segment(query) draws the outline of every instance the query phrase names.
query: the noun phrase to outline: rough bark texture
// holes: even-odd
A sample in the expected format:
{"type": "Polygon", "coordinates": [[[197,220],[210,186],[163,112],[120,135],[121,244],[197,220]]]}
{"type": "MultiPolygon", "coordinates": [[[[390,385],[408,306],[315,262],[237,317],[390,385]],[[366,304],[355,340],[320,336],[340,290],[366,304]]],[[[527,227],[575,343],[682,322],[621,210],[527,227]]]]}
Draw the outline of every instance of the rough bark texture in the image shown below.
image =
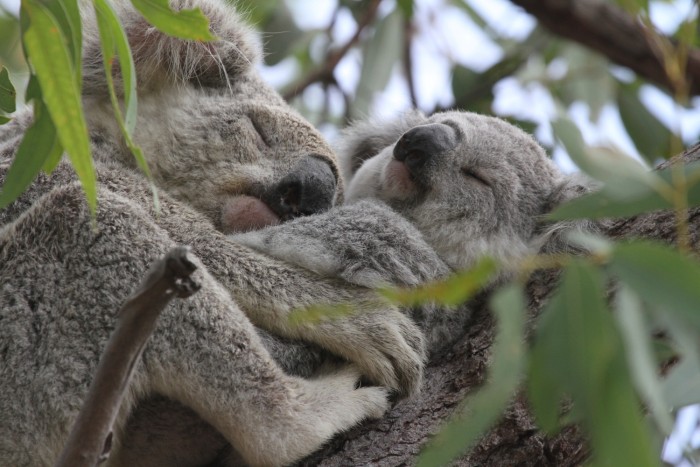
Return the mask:
{"type": "MultiPolygon", "coordinates": [[[[666,73],[662,59],[641,23],[608,0],[510,0],[515,4],[520,6],[537,18],[540,24],[556,34],[589,47],[605,55],[612,61],[629,68],[649,80],[674,91],[675,85],[666,73]]],[[[690,84],[689,92],[692,96],[700,93],[700,50],[691,49],[688,56],[687,69],[687,77],[690,84]]]]}
{"type": "MultiPolygon", "coordinates": [[[[342,436],[336,438],[323,449],[301,462],[301,466],[396,466],[413,465],[417,455],[430,436],[436,432],[466,396],[483,382],[488,366],[493,332],[492,319],[484,306],[485,300],[481,296],[473,305],[477,309],[472,323],[465,337],[429,364],[422,393],[411,400],[401,402],[382,420],[365,424],[342,436]]],[[[456,461],[455,466],[572,466],[583,464],[589,453],[581,432],[574,426],[567,427],[556,437],[547,437],[539,432],[528,410],[527,402],[522,394],[517,396],[498,425],[489,432],[473,450],[456,461]]],[[[675,221],[672,213],[663,211],[611,222],[608,232],[612,237],[647,237],[669,242],[675,241],[675,221]]],[[[542,271],[533,276],[528,287],[531,311],[536,315],[557,283],[558,274],[553,271],[542,271]]],[[[700,209],[696,208],[690,212],[691,245],[696,246],[700,229],[700,209]]],[[[684,163],[700,159],[700,143],[675,159],[684,163]]]]}

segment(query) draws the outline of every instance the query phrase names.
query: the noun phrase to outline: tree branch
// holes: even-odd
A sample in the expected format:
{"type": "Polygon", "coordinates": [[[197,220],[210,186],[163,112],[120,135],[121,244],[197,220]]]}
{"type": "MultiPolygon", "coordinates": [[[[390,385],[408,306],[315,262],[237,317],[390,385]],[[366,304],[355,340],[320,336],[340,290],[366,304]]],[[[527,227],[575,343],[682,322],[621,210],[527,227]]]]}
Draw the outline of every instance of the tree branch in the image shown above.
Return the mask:
{"type": "Polygon", "coordinates": [[[178,246],[153,265],[135,293],[129,298],[120,311],[117,324],[105,348],[83,406],[78,416],[62,454],[54,467],[93,467],[107,459],[111,447],[111,429],[135,366],[155,326],[157,317],[175,295],[184,299],[196,292],[200,286],[190,278],[196,267],[188,256],[188,248],[178,246]]]}
{"type": "Polygon", "coordinates": [[[283,94],[284,100],[289,101],[301,94],[304,90],[312,84],[318,82],[326,82],[330,80],[337,65],[353,46],[358,43],[363,32],[368,25],[372,23],[376,16],[379,5],[382,0],[372,0],[367,8],[364,16],[359,22],[354,35],[342,46],[339,49],[329,52],[321,67],[310,73],[299,82],[292,84],[283,94]]]}
{"type": "MultiPolygon", "coordinates": [[[[541,24],[556,34],[587,46],[603,54],[615,63],[629,68],[644,78],[669,89],[675,94],[680,91],[677,80],[667,74],[662,54],[650,38],[650,32],[645,26],[623,10],[606,0],[510,0],[515,4],[520,6],[537,18],[541,24]]],[[[700,95],[700,49],[689,49],[687,58],[686,75],[690,95],[700,95]]]]}

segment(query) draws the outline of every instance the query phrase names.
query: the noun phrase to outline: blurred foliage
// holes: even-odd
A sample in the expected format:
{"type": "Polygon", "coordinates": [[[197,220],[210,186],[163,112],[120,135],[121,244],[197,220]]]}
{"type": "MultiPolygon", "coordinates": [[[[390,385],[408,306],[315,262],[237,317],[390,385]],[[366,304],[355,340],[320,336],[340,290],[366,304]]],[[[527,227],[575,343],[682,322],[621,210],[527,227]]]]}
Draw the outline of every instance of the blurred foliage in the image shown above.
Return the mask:
{"type": "MultiPolygon", "coordinates": [[[[666,208],[676,212],[677,247],[638,241],[616,243],[590,236],[577,239],[592,251],[583,257],[532,257],[522,265],[515,281],[496,292],[490,303],[498,321],[488,383],[466,399],[454,418],[421,455],[420,465],[441,465],[473,445],[497,421],[517,388],[525,386],[540,428],[554,434],[566,423],[579,421],[591,439],[594,465],[659,465],[659,440],[671,434],[673,413],[684,405],[700,402],[700,288],[700,264],[690,252],[687,207],[700,205],[700,164],[651,172],[612,144],[588,144],[572,110],[578,105],[586,107],[589,123],[600,125],[606,108],[619,115],[622,126],[646,165],[680,152],[680,122],[670,130],[641,97],[644,89],[655,88],[629,71],[617,68],[601,55],[553,36],[535,26],[521,38],[508,35],[480,13],[475,0],[452,0],[427,4],[412,0],[337,0],[326,25],[302,28],[292,2],[238,0],[247,18],[264,32],[267,65],[288,70],[278,85],[293,105],[320,127],[339,128],[350,119],[373,113],[391,114],[417,102],[426,113],[451,108],[492,112],[504,81],[514,82],[524,91],[540,90],[545,98],[541,107],[551,107],[541,119],[527,112],[503,116],[540,136],[545,147],[565,149],[580,169],[601,183],[600,191],[569,203],[552,214],[553,219],[620,217],[666,208]],[[530,349],[525,345],[526,309],[522,283],[533,268],[563,267],[563,281],[539,318],[530,349]],[[494,62],[480,69],[457,57],[454,49],[469,47],[460,37],[447,37],[436,18],[458,12],[501,52],[494,62]],[[419,100],[418,43],[433,38],[433,52],[448,70],[450,102],[419,100]],[[388,110],[378,96],[398,82],[406,98],[388,110]],[[680,361],[661,379],[658,362],[680,361]],[[605,291],[613,280],[618,294],[610,302],[605,291]]],[[[49,173],[65,150],[80,177],[93,210],[96,190],[80,96],[80,33],[76,0],[23,0],[21,20],[1,13],[0,17],[0,124],[12,117],[17,93],[34,107],[35,120],[22,141],[0,195],[0,207],[21,193],[41,169],[49,173]],[[20,43],[32,68],[26,66],[20,43]]],[[[106,1],[96,1],[104,52],[107,76],[115,59],[124,74],[123,104],[109,83],[115,114],[127,143],[144,171],[148,171],[142,151],[131,141],[137,106],[133,60],[123,31],[106,1]]],[[[689,104],[684,69],[688,48],[698,46],[696,9],[679,23],[670,40],[652,28],[649,0],[619,0],[615,2],[648,26],[649,34],[663,55],[666,72],[676,80],[672,96],[678,111],[689,104]]],[[[467,299],[493,275],[496,264],[487,259],[473,269],[411,291],[384,290],[383,296],[398,303],[441,302],[451,306],[467,299]]],[[[133,0],[150,22],[168,33],[201,39],[209,38],[205,22],[196,10],[174,14],[162,8],[167,0],[133,0]]],[[[327,309],[311,308],[295,315],[299,325],[328,318],[327,309]]],[[[691,463],[698,458],[689,446],[684,454],[691,463]]],[[[343,316],[350,311],[342,306],[331,314],[343,316]]]]}

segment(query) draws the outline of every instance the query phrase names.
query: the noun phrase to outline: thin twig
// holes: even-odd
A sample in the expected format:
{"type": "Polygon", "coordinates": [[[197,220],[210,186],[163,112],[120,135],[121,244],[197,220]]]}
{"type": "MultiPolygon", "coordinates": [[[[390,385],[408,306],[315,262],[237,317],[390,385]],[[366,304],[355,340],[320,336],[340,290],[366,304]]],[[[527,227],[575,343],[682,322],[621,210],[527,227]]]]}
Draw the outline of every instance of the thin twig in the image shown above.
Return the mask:
{"type": "Polygon", "coordinates": [[[310,73],[299,82],[290,86],[289,90],[283,93],[283,96],[286,101],[290,101],[302,93],[308,87],[312,84],[318,82],[327,82],[332,75],[335,68],[340,61],[354,45],[358,43],[363,32],[368,25],[371,24],[376,16],[381,0],[372,0],[363,17],[359,22],[354,35],[341,47],[328,53],[321,67],[310,73]]]}
{"type": "Polygon", "coordinates": [[[418,108],[414,74],[413,70],[412,51],[413,36],[414,30],[413,23],[410,18],[405,18],[404,25],[404,39],[403,62],[405,75],[411,101],[411,106],[414,108],[418,108]]]}
{"type": "Polygon", "coordinates": [[[106,460],[111,448],[112,435],[111,429],[135,366],[155,326],[157,317],[175,295],[186,299],[201,287],[189,277],[196,267],[189,257],[187,247],[176,247],[153,265],[135,293],[130,296],[119,312],[117,324],[104,350],[83,406],[74,425],[62,454],[54,467],[93,467],[106,460]]]}

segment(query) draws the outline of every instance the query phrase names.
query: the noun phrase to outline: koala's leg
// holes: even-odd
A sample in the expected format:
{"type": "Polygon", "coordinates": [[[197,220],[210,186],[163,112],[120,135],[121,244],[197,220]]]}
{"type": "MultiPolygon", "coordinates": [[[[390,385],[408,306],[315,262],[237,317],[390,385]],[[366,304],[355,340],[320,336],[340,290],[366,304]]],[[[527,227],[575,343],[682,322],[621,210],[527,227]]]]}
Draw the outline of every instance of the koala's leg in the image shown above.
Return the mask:
{"type": "MultiPolygon", "coordinates": [[[[154,225],[149,216],[128,199],[100,189],[97,231],[93,231],[81,189],[75,185],[53,190],[15,221],[0,231],[0,348],[5,362],[0,367],[0,465],[31,466],[51,465],[61,450],[86,393],[100,355],[114,326],[116,311],[145,274],[150,264],[174,245],[166,232],[154,225]]],[[[266,352],[252,326],[228,294],[200,263],[195,276],[203,288],[188,300],[175,300],[164,312],[136,370],[114,433],[118,436],[129,412],[140,399],[160,393],[193,409],[206,422],[216,428],[250,465],[279,465],[289,463],[311,452],[337,432],[348,428],[365,418],[381,416],[388,406],[386,390],[377,387],[354,389],[360,375],[353,368],[312,381],[286,376],[266,352]]],[[[117,438],[116,449],[126,450],[130,447],[117,438]]]]}

